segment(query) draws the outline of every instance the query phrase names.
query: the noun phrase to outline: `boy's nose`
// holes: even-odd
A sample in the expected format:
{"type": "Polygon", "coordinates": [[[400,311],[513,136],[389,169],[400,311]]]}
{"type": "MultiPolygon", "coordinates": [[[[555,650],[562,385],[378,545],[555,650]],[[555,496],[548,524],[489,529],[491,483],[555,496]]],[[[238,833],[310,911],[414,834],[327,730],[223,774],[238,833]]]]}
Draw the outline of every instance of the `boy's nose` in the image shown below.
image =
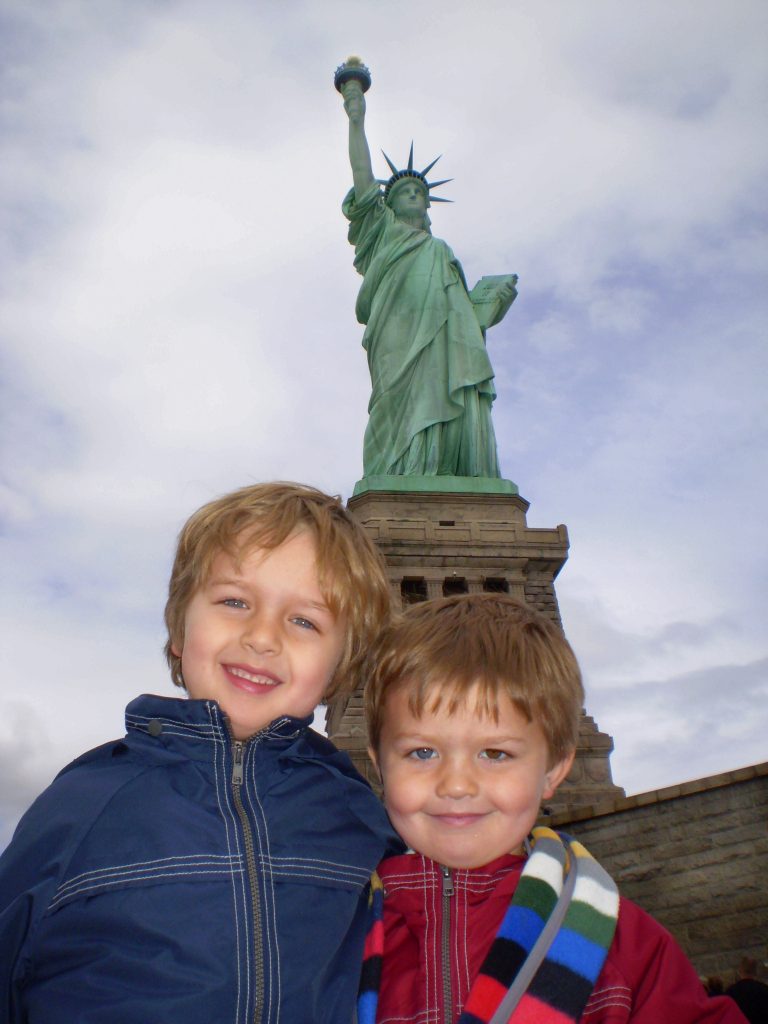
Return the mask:
{"type": "Polygon", "coordinates": [[[279,629],[277,623],[270,617],[266,615],[254,615],[248,621],[242,633],[242,644],[258,653],[276,653],[280,647],[279,629]]]}
{"type": "Polygon", "coordinates": [[[448,761],[444,765],[440,774],[436,791],[438,795],[458,799],[468,796],[476,795],[478,791],[477,781],[471,767],[463,761],[457,762],[448,761]]]}

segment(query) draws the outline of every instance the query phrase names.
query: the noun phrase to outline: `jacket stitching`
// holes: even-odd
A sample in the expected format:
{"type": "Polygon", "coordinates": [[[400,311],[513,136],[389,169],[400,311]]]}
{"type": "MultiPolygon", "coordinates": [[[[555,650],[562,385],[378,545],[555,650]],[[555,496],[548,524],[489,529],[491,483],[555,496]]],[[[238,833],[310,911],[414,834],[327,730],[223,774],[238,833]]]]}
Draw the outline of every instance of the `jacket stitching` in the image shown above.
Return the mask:
{"type": "Polygon", "coordinates": [[[602,989],[598,992],[593,993],[585,1007],[582,1015],[585,1016],[612,1006],[620,1007],[625,1009],[630,1010],[632,1005],[631,994],[631,989],[616,986],[609,989],[602,989]]]}
{"type": "Polygon", "coordinates": [[[221,868],[209,870],[205,869],[197,870],[156,872],[152,874],[117,877],[112,880],[105,880],[79,886],[66,893],[55,896],[49,905],[48,911],[55,909],[64,902],[86,893],[102,891],[121,886],[128,882],[141,882],[155,880],[161,878],[180,878],[197,877],[203,875],[221,875],[225,878],[230,874],[221,868]]]}
{"type": "Polygon", "coordinates": [[[176,864],[183,866],[185,861],[199,861],[205,864],[211,864],[216,861],[225,861],[224,867],[231,862],[237,862],[237,858],[222,854],[205,853],[199,854],[181,855],[119,865],[113,865],[81,873],[61,883],[57,891],[57,895],[70,886],[84,879],[94,879],[101,875],[118,873],[122,871],[127,872],[148,868],[149,869],[176,864]]]}
{"type": "Polygon", "coordinates": [[[318,872],[339,875],[346,879],[352,879],[365,883],[370,881],[370,872],[366,872],[341,862],[294,858],[288,859],[277,857],[268,858],[264,857],[260,859],[265,869],[271,870],[276,873],[296,871],[310,873],[318,872]]]}
{"type": "MultiPolygon", "coordinates": [[[[166,737],[175,736],[187,739],[193,739],[195,742],[217,744],[221,742],[219,738],[215,735],[208,733],[191,732],[183,728],[176,728],[164,725],[161,735],[166,737]]],[[[139,727],[133,730],[144,735],[149,735],[148,729],[139,727]]]]}
{"type": "MultiPolygon", "coordinates": [[[[464,970],[464,992],[468,991],[471,984],[470,979],[470,970],[468,950],[468,887],[464,885],[459,888],[458,893],[462,895],[463,899],[463,906],[462,927],[460,935],[462,943],[462,947],[461,952],[457,951],[457,963],[463,966],[464,970]]],[[[464,1007],[464,996],[462,992],[457,993],[459,1013],[462,1012],[464,1007]]],[[[457,931],[457,943],[459,940],[459,935],[457,931]]]]}
{"type": "MultiPolygon", "coordinates": [[[[126,780],[110,794],[109,799],[104,802],[95,816],[89,820],[86,829],[70,850],[66,863],[58,874],[58,879],[64,874],[82,846],[118,793],[125,787],[129,786],[142,776],[155,769],[145,768],[126,780]]],[[[28,930],[25,955],[31,963],[34,958],[33,950],[38,931],[51,908],[51,901],[39,913],[37,920],[31,924],[28,930]]],[[[56,897],[60,883],[59,883],[53,893],[52,900],[56,897]]]]}
{"type": "Polygon", "coordinates": [[[215,740],[220,738],[220,730],[217,724],[213,722],[208,724],[204,723],[181,722],[176,719],[157,715],[149,715],[141,716],[133,714],[126,714],[126,724],[144,733],[149,722],[158,721],[162,723],[165,728],[177,730],[179,734],[186,733],[197,735],[203,733],[208,737],[215,740]]]}
{"type": "Polygon", "coordinates": [[[426,1024],[431,1021],[436,1021],[436,1016],[433,1010],[423,1010],[414,1015],[406,1016],[388,1016],[377,1023],[380,1024],[417,1024],[422,1021],[426,1024]]]}
{"type": "MultiPolygon", "coordinates": [[[[439,888],[436,878],[428,879],[415,878],[412,882],[406,883],[398,881],[396,876],[387,875],[386,886],[389,891],[412,891],[421,892],[425,887],[439,888]]],[[[457,882],[457,887],[470,894],[482,896],[489,891],[493,891],[499,885],[499,880],[478,886],[468,885],[457,882]]]]}
{"type": "Polygon", "coordinates": [[[356,889],[361,890],[365,887],[367,880],[361,882],[357,879],[342,877],[330,874],[324,874],[319,872],[281,871],[265,871],[265,874],[275,879],[286,879],[290,878],[324,882],[348,885],[356,889]]]}

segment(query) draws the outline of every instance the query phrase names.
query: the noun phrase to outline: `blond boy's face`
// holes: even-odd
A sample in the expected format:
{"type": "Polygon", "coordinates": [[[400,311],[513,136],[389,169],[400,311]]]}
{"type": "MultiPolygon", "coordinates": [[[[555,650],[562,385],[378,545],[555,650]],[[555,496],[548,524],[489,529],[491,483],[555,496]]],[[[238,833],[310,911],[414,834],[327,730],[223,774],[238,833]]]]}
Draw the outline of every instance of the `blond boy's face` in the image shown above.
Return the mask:
{"type": "Polygon", "coordinates": [[[377,761],[383,782],[385,803],[393,825],[410,848],[451,869],[480,867],[507,853],[521,853],[524,841],[536,820],[542,800],[550,798],[572,764],[572,755],[550,768],[546,741],[538,724],[529,722],[505,695],[498,698],[498,721],[477,709],[476,688],[471,689],[458,709],[449,716],[445,704],[431,711],[429,704],[418,718],[409,709],[407,683],[392,691],[385,704],[377,761]]]}
{"type": "Polygon", "coordinates": [[[281,716],[307,717],[322,700],[343,652],[346,628],[329,610],[318,579],[315,541],[307,531],[298,531],[273,551],[253,547],[238,563],[222,551],[214,560],[207,580],[194,595],[186,611],[183,647],[173,651],[181,658],[183,681],[191,699],[215,699],[228,717],[234,737],[242,741],[281,716]]]}

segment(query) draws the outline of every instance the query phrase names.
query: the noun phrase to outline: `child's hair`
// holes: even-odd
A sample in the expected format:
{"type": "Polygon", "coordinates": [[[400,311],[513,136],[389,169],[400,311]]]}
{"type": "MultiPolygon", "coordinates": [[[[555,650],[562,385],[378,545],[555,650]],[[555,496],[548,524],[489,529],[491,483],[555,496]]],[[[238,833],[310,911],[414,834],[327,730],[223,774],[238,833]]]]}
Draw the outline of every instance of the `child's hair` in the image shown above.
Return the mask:
{"type": "Polygon", "coordinates": [[[164,650],[175,685],[184,686],[180,658],[171,648],[183,649],[186,610],[197,589],[207,581],[214,558],[223,551],[237,562],[256,546],[273,551],[298,530],[308,530],[316,543],[318,577],[325,600],[336,619],[343,618],[347,627],[344,651],[325,696],[329,698],[354,691],[369,656],[372,643],[390,616],[391,595],[382,558],[364,529],[343,506],[340,499],[307,486],[286,482],[273,482],[244,487],[204,505],[188,519],[180,534],[170,580],[165,616],[168,638],[164,650]]]}
{"type": "Polygon", "coordinates": [[[505,595],[483,593],[453,596],[412,605],[383,632],[376,650],[373,670],[365,690],[365,710],[370,748],[377,753],[388,694],[399,687],[408,686],[410,711],[418,717],[428,705],[431,711],[446,701],[449,714],[454,712],[476,682],[479,686],[478,708],[495,719],[498,713],[498,694],[506,694],[528,721],[535,721],[544,732],[552,766],[576,748],[584,692],[578,663],[560,628],[524,602],[505,595]]]}

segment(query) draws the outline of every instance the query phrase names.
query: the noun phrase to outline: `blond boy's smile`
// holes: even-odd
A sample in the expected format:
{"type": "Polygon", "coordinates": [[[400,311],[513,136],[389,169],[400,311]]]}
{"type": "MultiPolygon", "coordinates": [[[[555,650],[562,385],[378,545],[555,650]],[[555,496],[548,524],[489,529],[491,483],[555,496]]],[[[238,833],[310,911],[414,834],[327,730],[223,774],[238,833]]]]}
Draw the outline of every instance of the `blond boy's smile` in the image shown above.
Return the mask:
{"type": "Polygon", "coordinates": [[[249,692],[258,692],[260,687],[268,687],[279,685],[281,680],[276,677],[268,675],[264,673],[255,673],[251,670],[239,666],[229,665],[225,665],[223,669],[235,678],[232,679],[233,685],[237,686],[249,692]]]}

